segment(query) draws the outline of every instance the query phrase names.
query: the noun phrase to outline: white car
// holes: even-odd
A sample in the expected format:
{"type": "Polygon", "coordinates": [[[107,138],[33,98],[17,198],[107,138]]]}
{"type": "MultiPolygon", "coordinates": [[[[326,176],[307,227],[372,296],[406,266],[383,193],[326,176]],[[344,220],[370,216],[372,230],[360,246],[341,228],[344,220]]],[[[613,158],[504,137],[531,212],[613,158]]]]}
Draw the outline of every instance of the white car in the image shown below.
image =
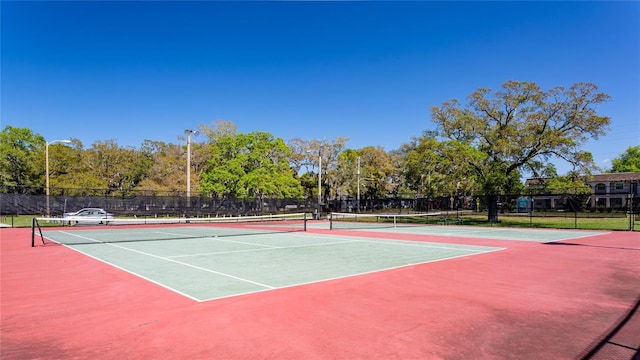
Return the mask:
{"type": "Polygon", "coordinates": [[[99,208],[84,208],[74,212],[64,213],[63,219],[65,224],[74,225],[80,224],[84,225],[95,224],[108,224],[110,220],[114,219],[113,214],[107,212],[103,209],[99,208]]]}

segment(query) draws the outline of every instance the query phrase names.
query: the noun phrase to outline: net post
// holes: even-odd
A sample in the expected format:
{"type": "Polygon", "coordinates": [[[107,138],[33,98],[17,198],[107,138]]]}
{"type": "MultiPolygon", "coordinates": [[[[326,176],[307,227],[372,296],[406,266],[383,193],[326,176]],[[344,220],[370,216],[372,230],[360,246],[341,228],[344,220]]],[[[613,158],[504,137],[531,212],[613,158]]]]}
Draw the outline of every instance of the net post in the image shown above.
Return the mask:
{"type": "Polygon", "coordinates": [[[332,211],[329,215],[330,230],[333,230],[333,214],[332,211]]]}
{"type": "Polygon", "coordinates": [[[46,244],[44,241],[44,239],[41,228],[37,220],[38,219],[34,217],[33,219],[32,217],[32,230],[31,243],[31,247],[35,247],[35,230],[36,226],[37,226],[43,245],[47,245],[46,244]]]}
{"type": "Polygon", "coordinates": [[[303,219],[303,231],[306,232],[307,230],[307,214],[305,211],[303,219]]]}
{"type": "Polygon", "coordinates": [[[31,247],[35,247],[35,229],[36,217],[32,218],[31,231],[31,247]]]}

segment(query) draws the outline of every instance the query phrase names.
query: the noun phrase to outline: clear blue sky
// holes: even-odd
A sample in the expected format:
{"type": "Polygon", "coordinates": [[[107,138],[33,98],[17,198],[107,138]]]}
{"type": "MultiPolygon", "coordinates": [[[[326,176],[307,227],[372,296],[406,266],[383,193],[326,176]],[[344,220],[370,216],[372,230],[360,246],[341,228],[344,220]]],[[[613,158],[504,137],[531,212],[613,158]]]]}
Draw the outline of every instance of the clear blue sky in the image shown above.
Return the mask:
{"type": "MultiPolygon", "coordinates": [[[[285,140],[297,137],[309,140],[349,137],[348,147],[381,146],[390,151],[433,127],[429,107],[453,98],[465,101],[468,94],[481,86],[496,89],[506,80],[535,81],[545,89],[583,81],[594,82],[613,99],[599,110],[613,120],[607,136],[586,145],[600,166],[609,167],[609,161],[640,141],[640,2],[185,2],[1,2],[1,126],[28,127],[48,140],[78,138],[88,149],[94,141],[115,140],[119,145],[137,147],[146,139],[180,144],[184,130],[221,119],[234,122],[240,132],[266,131],[285,140]]],[[[560,173],[569,170],[558,162],[560,173]]]]}

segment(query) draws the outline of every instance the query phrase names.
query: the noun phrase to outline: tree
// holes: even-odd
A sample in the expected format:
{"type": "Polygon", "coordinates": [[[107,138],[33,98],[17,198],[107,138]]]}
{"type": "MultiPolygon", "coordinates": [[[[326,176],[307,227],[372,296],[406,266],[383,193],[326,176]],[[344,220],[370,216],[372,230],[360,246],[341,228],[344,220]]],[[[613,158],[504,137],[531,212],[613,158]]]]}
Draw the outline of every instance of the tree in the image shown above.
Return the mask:
{"type": "Polygon", "coordinates": [[[301,176],[305,179],[302,182],[305,194],[315,194],[314,197],[318,196],[318,172],[313,173],[313,169],[318,169],[320,157],[322,160],[322,169],[321,184],[323,200],[321,202],[327,199],[340,195],[343,188],[342,180],[345,176],[339,171],[341,166],[339,157],[345,146],[348,138],[337,137],[332,141],[311,139],[313,140],[304,140],[299,138],[289,139],[288,146],[291,152],[289,156],[289,160],[295,173],[301,172],[304,167],[305,172],[301,176]],[[309,180],[311,177],[315,177],[315,183],[309,180]]]}
{"type": "Polygon", "coordinates": [[[49,148],[50,170],[50,191],[51,195],[84,195],[89,193],[90,189],[102,187],[100,182],[93,176],[93,172],[91,168],[86,162],[85,152],[81,141],[77,139],[72,139],[71,145],[54,144],[49,148]]]}
{"type": "Polygon", "coordinates": [[[611,172],[640,172],[640,145],[635,146],[631,146],[623,153],[612,161],[612,167],[611,172]]]}
{"type": "Polygon", "coordinates": [[[552,193],[558,195],[566,210],[574,212],[583,210],[588,205],[590,196],[592,193],[592,188],[587,183],[589,176],[582,175],[574,171],[572,171],[565,175],[551,178],[544,182],[545,190],[548,193],[552,193]]]}
{"type": "Polygon", "coordinates": [[[185,176],[186,172],[186,163],[183,149],[178,145],[155,141],[146,140],[141,146],[140,151],[144,157],[150,161],[150,165],[144,177],[137,185],[137,189],[144,190],[163,191],[167,192],[184,191],[186,182],[185,176]]]}
{"type": "Polygon", "coordinates": [[[592,194],[592,188],[587,184],[589,176],[580,175],[579,173],[571,171],[567,175],[550,178],[543,183],[546,192],[557,194],[567,194],[588,195],[592,194]]]}
{"type": "Polygon", "coordinates": [[[18,193],[22,193],[33,186],[39,186],[44,188],[44,156],[45,139],[40,135],[35,134],[29,129],[6,126],[0,134],[0,179],[3,192],[10,189],[18,193]]]}
{"type": "Polygon", "coordinates": [[[200,186],[201,191],[211,193],[221,197],[236,198],[260,198],[264,197],[297,198],[302,197],[302,188],[299,180],[288,163],[289,150],[283,140],[265,132],[253,132],[248,134],[229,133],[219,134],[211,139],[215,140],[211,145],[209,159],[202,172],[200,186]]]}
{"type": "MultiPolygon", "coordinates": [[[[306,173],[308,173],[309,168],[313,168],[313,164],[311,163],[309,158],[309,154],[311,150],[309,142],[300,138],[293,138],[288,141],[287,144],[290,150],[289,160],[293,169],[298,174],[304,166],[306,169],[306,173]]],[[[314,162],[317,163],[317,158],[314,162]]]]}
{"type": "Polygon", "coordinates": [[[536,178],[546,162],[555,157],[565,160],[580,172],[590,172],[594,167],[592,155],[580,148],[590,137],[595,139],[604,134],[610,122],[609,117],[599,115],[596,110],[597,106],[609,100],[609,95],[598,92],[598,87],[592,83],[577,83],[568,88],[556,87],[544,92],[535,82],[509,81],[502,84],[502,91],[493,92],[489,89],[481,88],[472,93],[464,107],[455,99],[445,102],[440,107],[432,106],[432,119],[437,125],[441,135],[450,140],[451,151],[445,154],[456,163],[462,162],[474,171],[482,191],[487,196],[489,221],[498,222],[497,195],[507,191],[514,173],[520,171],[531,172],[536,178]]]}
{"type": "Polygon", "coordinates": [[[359,150],[361,161],[361,190],[363,198],[369,199],[384,198],[389,194],[394,193],[397,185],[393,181],[397,170],[394,166],[390,154],[384,151],[382,147],[377,147],[369,146],[359,150]]]}
{"type": "Polygon", "coordinates": [[[337,195],[341,197],[351,197],[356,198],[357,194],[358,164],[360,155],[358,151],[353,149],[346,149],[339,153],[337,160],[336,178],[337,190],[337,195]]]}
{"type": "Polygon", "coordinates": [[[418,197],[432,198],[435,196],[441,196],[451,194],[446,184],[455,183],[454,178],[461,178],[455,175],[451,176],[452,172],[452,167],[451,160],[444,156],[442,156],[443,144],[439,142],[432,132],[425,131],[423,135],[419,137],[414,137],[411,142],[403,144],[400,149],[403,161],[402,165],[406,186],[413,190],[418,197]]]}
{"type": "Polygon", "coordinates": [[[325,203],[327,199],[333,199],[338,196],[340,184],[340,174],[338,169],[339,163],[339,155],[344,149],[348,139],[341,137],[337,137],[331,141],[325,140],[309,140],[309,149],[307,153],[308,161],[314,164],[314,166],[318,166],[318,154],[322,159],[322,168],[320,169],[323,173],[321,178],[322,182],[322,193],[323,197],[322,202],[325,203]]]}
{"type": "Polygon", "coordinates": [[[152,164],[152,159],[131,147],[123,148],[118,146],[114,140],[96,141],[89,150],[86,151],[86,158],[87,164],[92,170],[92,174],[99,182],[101,188],[105,188],[108,194],[116,192],[123,193],[133,189],[141,182],[152,164]]]}

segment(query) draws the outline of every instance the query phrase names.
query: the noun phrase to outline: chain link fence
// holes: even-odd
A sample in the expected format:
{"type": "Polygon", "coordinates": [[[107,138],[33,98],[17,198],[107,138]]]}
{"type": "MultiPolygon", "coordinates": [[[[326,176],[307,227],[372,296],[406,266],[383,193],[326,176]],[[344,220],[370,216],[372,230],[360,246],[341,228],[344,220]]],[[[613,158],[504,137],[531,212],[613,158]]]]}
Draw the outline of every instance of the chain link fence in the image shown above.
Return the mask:
{"type": "MultiPolygon", "coordinates": [[[[102,208],[117,216],[156,217],[168,216],[202,217],[259,215],[292,212],[314,212],[319,209],[323,212],[358,212],[362,213],[381,212],[393,213],[428,212],[442,215],[432,217],[432,222],[445,223],[447,219],[456,219],[455,223],[471,225],[487,225],[487,196],[454,195],[435,197],[367,199],[357,199],[350,197],[326,200],[319,207],[316,198],[300,199],[252,198],[238,199],[222,198],[195,193],[187,197],[185,192],[131,191],[109,192],[103,189],[85,189],[84,194],[78,195],[78,190],[52,189],[48,198],[43,188],[21,188],[0,192],[0,216],[28,215],[47,216],[61,216],[65,213],[88,207],[102,208]]],[[[594,228],[612,230],[640,230],[640,197],[637,191],[603,194],[579,194],[566,190],[565,192],[553,192],[506,195],[497,195],[498,217],[498,225],[532,227],[579,228],[594,228]]]]}
{"type": "Polygon", "coordinates": [[[50,196],[47,208],[47,195],[11,194],[0,194],[2,205],[0,211],[2,215],[34,215],[60,217],[65,213],[89,207],[102,208],[117,216],[157,217],[168,216],[202,217],[211,216],[235,216],[256,215],[287,212],[302,212],[314,208],[311,200],[297,199],[226,199],[198,196],[193,197],[179,196],[155,196],[151,195],[113,196],[50,196]]]}

